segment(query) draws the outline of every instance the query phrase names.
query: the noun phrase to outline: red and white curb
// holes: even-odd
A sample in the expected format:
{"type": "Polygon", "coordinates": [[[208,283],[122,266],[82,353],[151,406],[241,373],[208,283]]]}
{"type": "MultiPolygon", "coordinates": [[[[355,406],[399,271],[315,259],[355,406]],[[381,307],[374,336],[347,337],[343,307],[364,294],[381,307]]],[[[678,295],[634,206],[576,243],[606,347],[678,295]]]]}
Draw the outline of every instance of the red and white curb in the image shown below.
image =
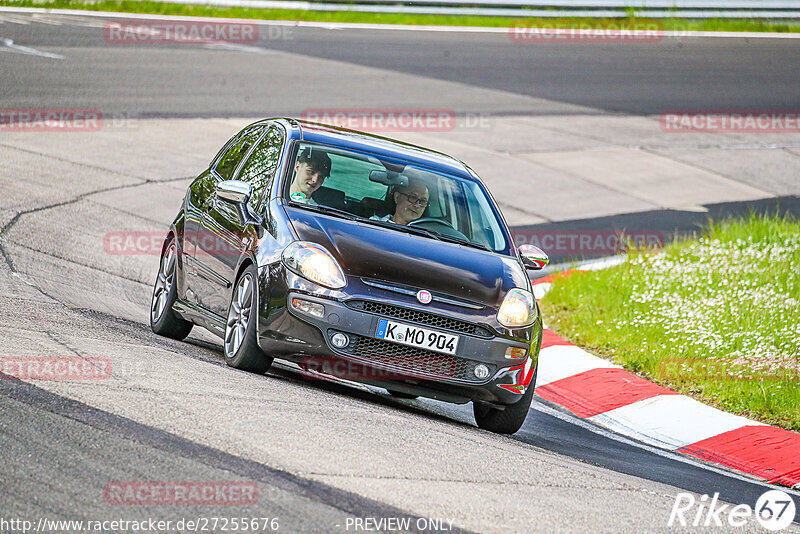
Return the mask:
{"type": "MultiPolygon", "coordinates": [[[[561,338],[549,329],[544,330],[535,393],[543,399],[558,405],[581,418],[617,433],[659,448],[669,450],[751,475],[772,484],[800,488],[800,434],[727,413],[658,385],[624,370],[618,365],[593,355],[561,338]]],[[[532,281],[537,300],[545,294],[553,282],[553,275],[532,281]]]]}

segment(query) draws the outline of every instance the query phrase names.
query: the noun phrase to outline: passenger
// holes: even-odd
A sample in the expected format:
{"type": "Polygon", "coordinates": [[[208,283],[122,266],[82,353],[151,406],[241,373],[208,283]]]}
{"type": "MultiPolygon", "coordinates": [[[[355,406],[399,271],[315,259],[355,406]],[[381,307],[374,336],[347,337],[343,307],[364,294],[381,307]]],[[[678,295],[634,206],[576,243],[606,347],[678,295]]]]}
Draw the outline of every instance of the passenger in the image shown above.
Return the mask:
{"type": "Polygon", "coordinates": [[[370,218],[374,219],[393,222],[397,224],[406,225],[420,218],[426,209],[429,203],[429,194],[427,186],[420,181],[411,178],[406,186],[398,188],[393,195],[394,201],[396,206],[394,214],[389,214],[382,217],[374,216],[370,218]]]}
{"type": "Polygon", "coordinates": [[[331,165],[330,157],[323,151],[306,147],[298,157],[295,167],[295,175],[290,187],[290,199],[297,202],[306,203],[310,205],[317,205],[317,202],[312,198],[312,194],[321,187],[325,179],[330,175],[331,165]]]}

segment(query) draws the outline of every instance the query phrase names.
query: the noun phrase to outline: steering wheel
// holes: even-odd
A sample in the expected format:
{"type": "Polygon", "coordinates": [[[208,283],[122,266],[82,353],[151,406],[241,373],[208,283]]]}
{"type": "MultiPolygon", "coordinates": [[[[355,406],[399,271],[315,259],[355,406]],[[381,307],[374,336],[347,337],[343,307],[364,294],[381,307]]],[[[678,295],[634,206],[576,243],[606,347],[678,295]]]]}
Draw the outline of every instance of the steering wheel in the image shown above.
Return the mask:
{"type": "Polygon", "coordinates": [[[424,218],[417,219],[408,223],[408,226],[417,226],[443,234],[465,240],[469,240],[468,237],[459,231],[448,221],[443,219],[432,217],[422,217],[424,218]]]}
{"type": "Polygon", "coordinates": [[[454,226],[449,221],[442,219],[431,217],[424,217],[417,219],[408,223],[408,226],[414,226],[418,225],[422,223],[431,223],[440,224],[448,227],[451,229],[455,230],[454,226]]]}

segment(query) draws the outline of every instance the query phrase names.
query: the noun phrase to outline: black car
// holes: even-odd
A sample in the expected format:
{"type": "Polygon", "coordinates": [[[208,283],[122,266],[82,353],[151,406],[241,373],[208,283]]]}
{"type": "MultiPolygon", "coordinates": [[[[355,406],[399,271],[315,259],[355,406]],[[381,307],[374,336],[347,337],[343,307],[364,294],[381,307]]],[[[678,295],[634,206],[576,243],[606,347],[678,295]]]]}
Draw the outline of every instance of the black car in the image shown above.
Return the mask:
{"type": "Polygon", "coordinates": [[[159,334],[182,340],[196,323],[223,338],[225,360],[233,367],[263,374],[276,358],[296,363],[309,375],[347,379],[382,387],[400,398],[428,397],[455,403],[472,402],[479,427],[504,434],[516,432],[525,420],[533,394],[543,326],[525,269],[542,269],[548,257],[534,246],[515,247],[498,208],[477,175],[462,162],[438,152],[373,135],[291,119],[268,119],[251,124],[227,142],[202,174],[192,182],[165,241],[151,305],[151,328],[159,334]]]}

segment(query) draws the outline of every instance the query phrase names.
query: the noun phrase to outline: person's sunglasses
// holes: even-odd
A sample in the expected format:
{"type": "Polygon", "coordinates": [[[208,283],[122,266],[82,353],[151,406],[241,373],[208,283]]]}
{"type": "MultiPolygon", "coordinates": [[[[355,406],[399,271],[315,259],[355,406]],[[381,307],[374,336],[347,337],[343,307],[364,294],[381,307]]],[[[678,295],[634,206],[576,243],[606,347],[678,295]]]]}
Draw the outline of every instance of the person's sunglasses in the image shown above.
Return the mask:
{"type": "Polygon", "coordinates": [[[398,192],[400,194],[406,197],[409,202],[410,203],[421,207],[429,205],[429,199],[418,197],[417,195],[398,192]]]}

